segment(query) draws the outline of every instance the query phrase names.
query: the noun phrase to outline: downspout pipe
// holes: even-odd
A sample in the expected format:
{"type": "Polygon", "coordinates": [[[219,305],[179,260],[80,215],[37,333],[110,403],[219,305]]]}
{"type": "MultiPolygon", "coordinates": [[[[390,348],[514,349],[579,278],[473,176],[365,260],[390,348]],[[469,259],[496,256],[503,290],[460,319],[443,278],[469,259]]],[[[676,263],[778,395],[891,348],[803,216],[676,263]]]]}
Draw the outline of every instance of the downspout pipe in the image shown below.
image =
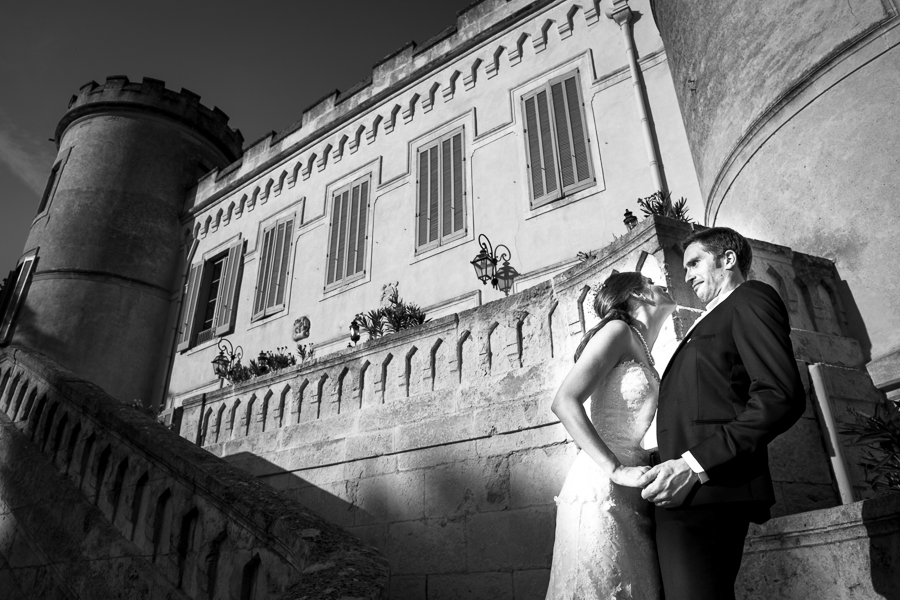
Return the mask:
{"type": "Polygon", "coordinates": [[[828,440],[828,451],[833,472],[842,504],[849,504],[855,502],[853,487],[850,479],[836,422],[834,418],[833,405],[826,386],[822,370],[823,365],[818,363],[809,365],[809,371],[821,420],[820,424],[823,436],[828,440]]]}
{"type": "Polygon", "coordinates": [[[635,44],[632,24],[634,15],[628,4],[627,0],[615,0],[606,12],[607,17],[613,20],[621,29],[626,47],[626,54],[629,67],[650,169],[651,178],[656,191],[668,194],[668,190],[661,168],[661,156],[658,146],[646,93],[640,68],[635,44]]]}

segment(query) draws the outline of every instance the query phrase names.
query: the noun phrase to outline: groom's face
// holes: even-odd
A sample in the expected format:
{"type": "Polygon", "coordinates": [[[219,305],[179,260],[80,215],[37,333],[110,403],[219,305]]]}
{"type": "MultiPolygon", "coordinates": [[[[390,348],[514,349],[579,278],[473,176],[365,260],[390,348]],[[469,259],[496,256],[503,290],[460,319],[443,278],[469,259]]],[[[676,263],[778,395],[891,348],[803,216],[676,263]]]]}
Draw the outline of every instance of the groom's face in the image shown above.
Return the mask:
{"type": "Polygon", "coordinates": [[[699,241],[691,244],[686,248],[684,256],[685,280],[692,288],[701,301],[706,304],[715,298],[723,289],[726,278],[726,269],[722,260],[706,250],[699,241]]]}

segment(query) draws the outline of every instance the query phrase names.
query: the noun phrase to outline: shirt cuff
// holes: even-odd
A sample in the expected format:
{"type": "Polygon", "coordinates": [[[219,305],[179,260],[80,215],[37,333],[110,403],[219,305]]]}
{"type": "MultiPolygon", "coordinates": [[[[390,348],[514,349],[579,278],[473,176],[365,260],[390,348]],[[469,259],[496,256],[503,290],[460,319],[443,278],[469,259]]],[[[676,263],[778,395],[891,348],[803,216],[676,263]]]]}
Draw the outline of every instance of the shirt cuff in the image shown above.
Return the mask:
{"type": "Polygon", "coordinates": [[[697,461],[689,451],[687,451],[681,455],[688,464],[692,471],[698,475],[701,484],[704,484],[709,481],[709,477],[701,465],[697,461]]]}

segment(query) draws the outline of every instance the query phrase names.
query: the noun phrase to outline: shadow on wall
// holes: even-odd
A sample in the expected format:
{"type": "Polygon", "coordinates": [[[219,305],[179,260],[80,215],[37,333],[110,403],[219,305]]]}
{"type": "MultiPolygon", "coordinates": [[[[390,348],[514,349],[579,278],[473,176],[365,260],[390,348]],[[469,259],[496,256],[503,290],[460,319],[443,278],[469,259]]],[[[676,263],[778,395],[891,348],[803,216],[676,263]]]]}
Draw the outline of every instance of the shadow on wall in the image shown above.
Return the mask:
{"type": "Polygon", "coordinates": [[[864,321],[848,284],[845,280],[839,280],[837,293],[844,309],[846,321],[847,329],[846,335],[852,337],[858,341],[863,357],[863,364],[867,363],[872,360],[871,351],[872,345],[864,321]]]}
{"type": "Polygon", "coordinates": [[[868,534],[872,589],[886,600],[900,600],[900,571],[897,567],[900,563],[900,514],[887,512],[878,509],[884,505],[871,502],[864,502],[862,506],[862,520],[868,534]]]}
{"type": "MultiPolygon", "coordinates": [[[[17,311],[15,321],[10,331],[9,341],[17,334],[20,334],[15,343],[43,354],[46,349],[58,349],[65,348],[67,344],[63,343],[58,337],[48,334],[44,328],[39,329],[34,327],[24,331],[17,326],[24,322],[35,323],[34,311],[26,304],[27,296],[23,296],[17,311]]],[[[78,319],[82,316],[73,310],[73,314],[68,316],[73,319],[78,319]]],[[[75,350],[79,352],[86,349],[75,350]]]]}
{"type": "Polygon", "coordinates": [[[368,513],[352,503],[347,501],[304,479],[300,474],[288,471],[277,465],[248,451],[222,457],[228,463],[245,471],[278,490],[286,496],[298,502],[311,511],[330,522],[343,527],[355,518],[367,518],[368,513]]]}

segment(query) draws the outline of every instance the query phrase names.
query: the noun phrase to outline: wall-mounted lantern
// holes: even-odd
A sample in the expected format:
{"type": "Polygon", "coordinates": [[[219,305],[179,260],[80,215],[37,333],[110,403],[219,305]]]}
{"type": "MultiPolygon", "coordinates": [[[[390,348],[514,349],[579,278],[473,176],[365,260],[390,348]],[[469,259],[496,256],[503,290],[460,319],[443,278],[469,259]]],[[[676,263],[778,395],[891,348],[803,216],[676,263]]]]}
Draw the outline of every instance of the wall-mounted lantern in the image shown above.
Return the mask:
{"type": "Polygon", "coordinates": [[[508,295],[514,280],[518,273],[509,263],[511,252],[505,245],[501,244],[494,248],[486,235],[480,234],[478,239],[481,249],[474,259],[470,261],[474,268],[478,279],[485,285],[489,280],[494,288],[508,295]],[[502,259],[503,265],[498,269],[497,265],[502,259]],[[502,247],[506,252],[499,252],[502,247]]]}
{"type": "Polygon", "coordinates": [[[228,379],[233,368],[236,363],[240,362],[243,356],[243,350],[239,345],[236,350],[231,343],[225,338],[221,338],[218,343],[219,354],[213,359],[212,363],[214,370],[214,374],[221,379],[228,379]]]}
{"type": "Polygon", "coordinates": [[[634,215],[629,209],[626,209],[623,221],[626,226],[628,230],[632,230],[636,228],[638,223],[638,219],[634,215]]]}
{"type": "Polygon", "coordinates": [[[359,324],[355,318],[351,322],[349,327],[350,331],[350,339],[353,345],[356,345],[360,338],[360,328],[359,324]]]}

